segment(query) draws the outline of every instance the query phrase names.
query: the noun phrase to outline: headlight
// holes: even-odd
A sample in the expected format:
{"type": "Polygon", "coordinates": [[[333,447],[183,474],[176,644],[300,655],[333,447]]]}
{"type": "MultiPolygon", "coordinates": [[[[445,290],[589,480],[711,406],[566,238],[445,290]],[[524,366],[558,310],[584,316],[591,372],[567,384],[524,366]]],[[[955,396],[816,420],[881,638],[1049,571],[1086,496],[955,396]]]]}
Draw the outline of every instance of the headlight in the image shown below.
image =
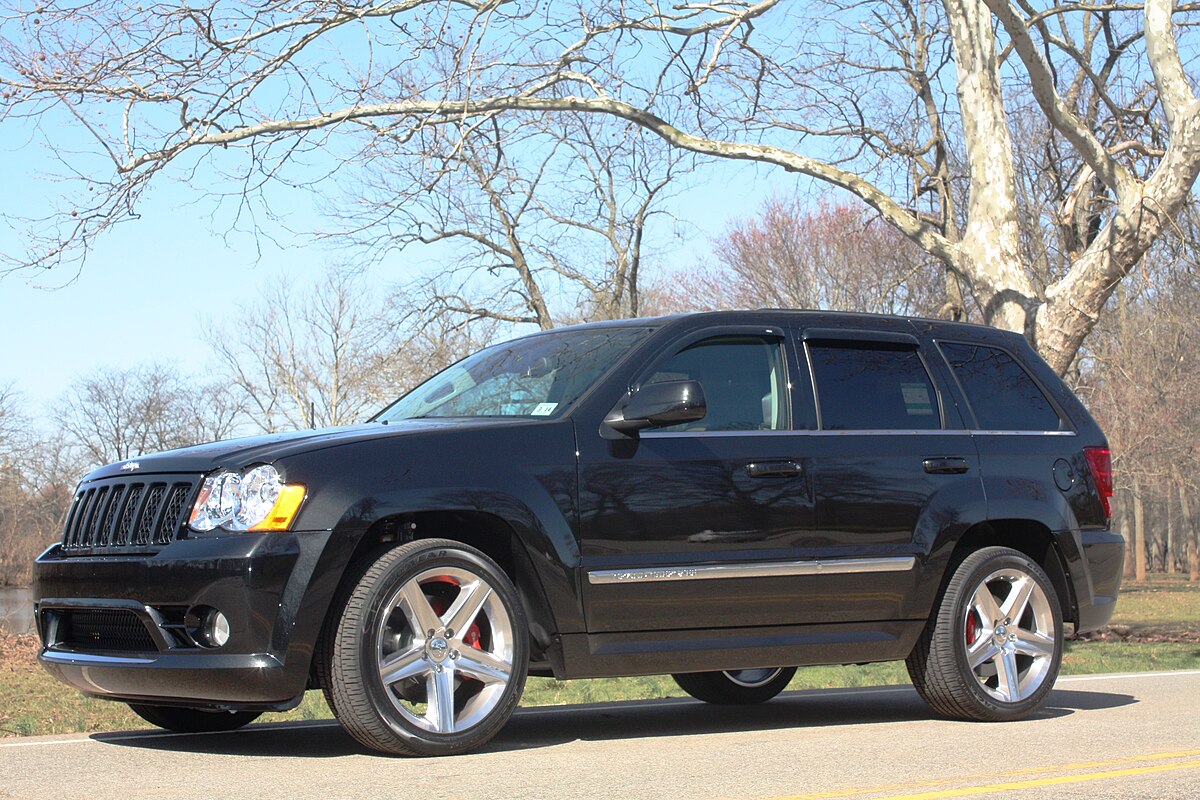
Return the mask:
{"type": "Polygon", "coordinates": [[[271,465],[259,465],[240,474],[229,471],[216,472],[205,479],[189,519],[189,526],[198,531],[208,531],[218,527],[233,531],[280,531],[288,529],[306,494],[305,486],[297,484],[285,484],[277,470],[271,465]]]}

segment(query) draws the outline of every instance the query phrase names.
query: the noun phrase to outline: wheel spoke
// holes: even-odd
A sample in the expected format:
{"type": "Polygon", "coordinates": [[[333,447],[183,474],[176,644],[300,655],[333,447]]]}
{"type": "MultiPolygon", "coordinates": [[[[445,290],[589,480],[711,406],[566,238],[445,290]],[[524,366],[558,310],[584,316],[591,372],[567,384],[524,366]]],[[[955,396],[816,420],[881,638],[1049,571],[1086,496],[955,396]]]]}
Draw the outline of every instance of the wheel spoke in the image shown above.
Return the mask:
{"type": "Polygon", "coordinates": [[[424,638],[430,630],[435,630],[441,627],[441,622],[418,583],[414,579],[403,586],[400,594],[401,606],[405,613],[418,638],[424,638]]]}
{"type": "Polygon", "coordinates": [[[997,669],[998,689],[1003,692],[1008,702],[1016,702],[1019,698],[1019,675],[1014,653],[1007,651],[1002,651],[993,659],[997,669]]]}
{"type": "Polygon", "coordinates": [[[1034,657],[1052,657],[1055,649],[1055,643],[1052,638],[1039,633],[1022,629],[1017,629],[1014,634],[1015,638],[1015,645],[1017,652],[1034,657]]]}
{"type": "Polygon", "coordinates": [[[1014,624],[1018,622],[1024,614],[1036,584],[1030,577],[1025,577],[1012,582],[1009,594],[1000,608],[1002,614],[1006,619],[1011,620],[1014,624]]]}
{"type": "Polygon", "coordinates": [[[982,635],[974,647],[969,649],[967,654],[968,662],[972,670],[976,669],[985,663],[995,658],[999,651],[989,633],[985,639],[982,635]]]}
{"type": "Polygon", "coordinates": [[[455,667],[465,675],[472,677],[486,684],[499,683],[506,683],[511,676],[512,665],[490,653],[472,648],[466,648],[461,651],[455,667]]]}
{"type": "Polygon", "coordinates": [[[986,583],[981,585],[976,589],[972,599],[972,604],[979,614],[984,627],[991,628],[1001,617],[1001,611],[986,583]]]}
{"type": "Polygon", "coordinates": [[[455,725],[454,690],[454,668],[446,667],[439,671],[435,670],[430,673],[427,679],[427,709],[426,718],[439,733],[453,733],[455,725]]]}
{"type": "Polygon", "coordinates": [[[390,686],[400,681],[417,676],[429,670],[429,664],[423,659],[424,647],[417,646],[407,651],[393,655],[380,664],[380,676],[385,686],[390,686]]]}
{"type": "Polygon", "coordinates": [[[483,606],[492,593],[491,588],[482,581],[475,581],[471,583],[462,585],[458,594],[453,603],[443,616],[445,627],[454,631],[454,635],[461,638],[475,620],[483,606]]]}

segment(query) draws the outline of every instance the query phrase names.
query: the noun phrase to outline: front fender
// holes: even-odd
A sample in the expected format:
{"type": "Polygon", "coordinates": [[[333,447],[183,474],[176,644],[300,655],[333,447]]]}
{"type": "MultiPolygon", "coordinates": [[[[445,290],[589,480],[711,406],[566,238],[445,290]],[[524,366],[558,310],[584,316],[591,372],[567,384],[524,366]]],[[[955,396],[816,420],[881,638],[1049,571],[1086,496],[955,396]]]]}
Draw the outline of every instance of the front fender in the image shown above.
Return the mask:
{"type": "Polygon", "coordinates": [[[434,434],[363,441],[287,457],[279,462],[289,482],[305,483],[309,492],[296,523],[299,528],[331,531],[297,615],[294,635],[303,641],[316,641],[338,585],[365,533],[378,521],[394,516],[430,512],[467,512],[488,514],[510,527],[524,557],[517,559],[517,585],[528,598],[537,600],[552,632],[567,633],[584,630],[579,588],[580,553],[574,533],[576,475],[574,433],[569,421],[536,425],[536,432],[512,426],[457,434],[452,429],[434,434]]]}

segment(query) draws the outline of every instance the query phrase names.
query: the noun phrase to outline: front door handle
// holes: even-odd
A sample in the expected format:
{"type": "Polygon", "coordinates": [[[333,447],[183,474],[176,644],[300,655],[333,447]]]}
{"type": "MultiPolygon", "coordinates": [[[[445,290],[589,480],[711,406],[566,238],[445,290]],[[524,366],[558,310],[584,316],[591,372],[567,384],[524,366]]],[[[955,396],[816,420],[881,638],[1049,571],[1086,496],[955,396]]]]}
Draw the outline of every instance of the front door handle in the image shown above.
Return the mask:
{"type": "Polygon", "coordinates": [[[930,458],[924,459],[923,464],[924,472],[932,474],[960,474],[968,472],[968,464],[966,459],[951,457],[942,457],[940,458],[930,458]]]}
{"type": "Polygon", "coordinates": [[[754,462],[746,465],[746,471],[750,477],[782,477],[799,475],[803,472],[800,465],[792,461],[779,461],[775,462],[754,462]]]}

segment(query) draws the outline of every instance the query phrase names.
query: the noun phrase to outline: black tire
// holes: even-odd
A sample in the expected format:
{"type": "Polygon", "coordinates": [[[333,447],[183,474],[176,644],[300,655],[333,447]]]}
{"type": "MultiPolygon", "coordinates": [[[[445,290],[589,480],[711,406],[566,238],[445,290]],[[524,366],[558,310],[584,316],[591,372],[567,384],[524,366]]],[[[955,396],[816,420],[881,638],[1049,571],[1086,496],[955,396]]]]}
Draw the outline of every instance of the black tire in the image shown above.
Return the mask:
{"type": "Polygon", "coordinates": [[[318,659],[319,677],[334,715],[351,736],[371,750],[406,756],[437,756],[459,754],[479,747],[496,735],[516,708],[524,688],[529,656],[528,624],[516,590],[504,572],[482,552],[457,542],[431,539],[412,542],[387,551],[360,568],[360,573],[347,586],[322,641],[318,659]],[[452,630],[447,617],[466,585],[491,589],[487,602],[467,620],[466,633],[452,630]],[[433,613],[425,622],[438,625],[434,633],[416,630],[414,611],[404,592],[415,591],[429,604],[421,611],[433,613]],[[388,659],[406,660],[420,671],[386,686],[382,673],[388,659]],[[506,679],[490,676],[487,682],[471,673],[485,657],[510,668],[506,679]],[[440,592],[450,592],[443,610],[437,608],[440,592]],[[511,654],[511,659],[499,657],[493,650],[511,654]],[[444,704],[438,697],[452,698],[444,704]]]}
{"type": "Polygon", "coordinates": [[[1010,548],[990,547],[971,553],[955,568],[923,633],[905,662],[916,690],[935,712],[947,718],[982,721],[1006,721],[1027,717],[1040,707],[1053,687],[1060,668],[1063,649],[1063,622],[1059,599],[1045,571],[1026,555],[1010,548]],[[1028,598],[1016,619],[1004,618],[1015,610],[1007,605],[1019,602],[1020,588],[1028,585],[1021,578],[1031,581],[1028,598]],[[984,619],[978,599],[991,597],[993,620],[984,619]],[[975,592],[986,588],[986,596],[975,592]]]}
{"type": "Polygon", "coordinates": [[[683,690],[693,697],[708,703],[723,705],[745,705],[763,703],[775,697],[788,685],[797,670],[793,666],[773,669],[754,669],[674,674],[673,678],[683,690]]]}
{"type": "Polygon", "coordinates": [[[187,733],[200,733],[230,731],[238,729],[257,719],[261,712],[238,711],[216,711],[192,708],[135,704],[128,705],[138,716],[154,725],[171,731],[187,733]]]}

